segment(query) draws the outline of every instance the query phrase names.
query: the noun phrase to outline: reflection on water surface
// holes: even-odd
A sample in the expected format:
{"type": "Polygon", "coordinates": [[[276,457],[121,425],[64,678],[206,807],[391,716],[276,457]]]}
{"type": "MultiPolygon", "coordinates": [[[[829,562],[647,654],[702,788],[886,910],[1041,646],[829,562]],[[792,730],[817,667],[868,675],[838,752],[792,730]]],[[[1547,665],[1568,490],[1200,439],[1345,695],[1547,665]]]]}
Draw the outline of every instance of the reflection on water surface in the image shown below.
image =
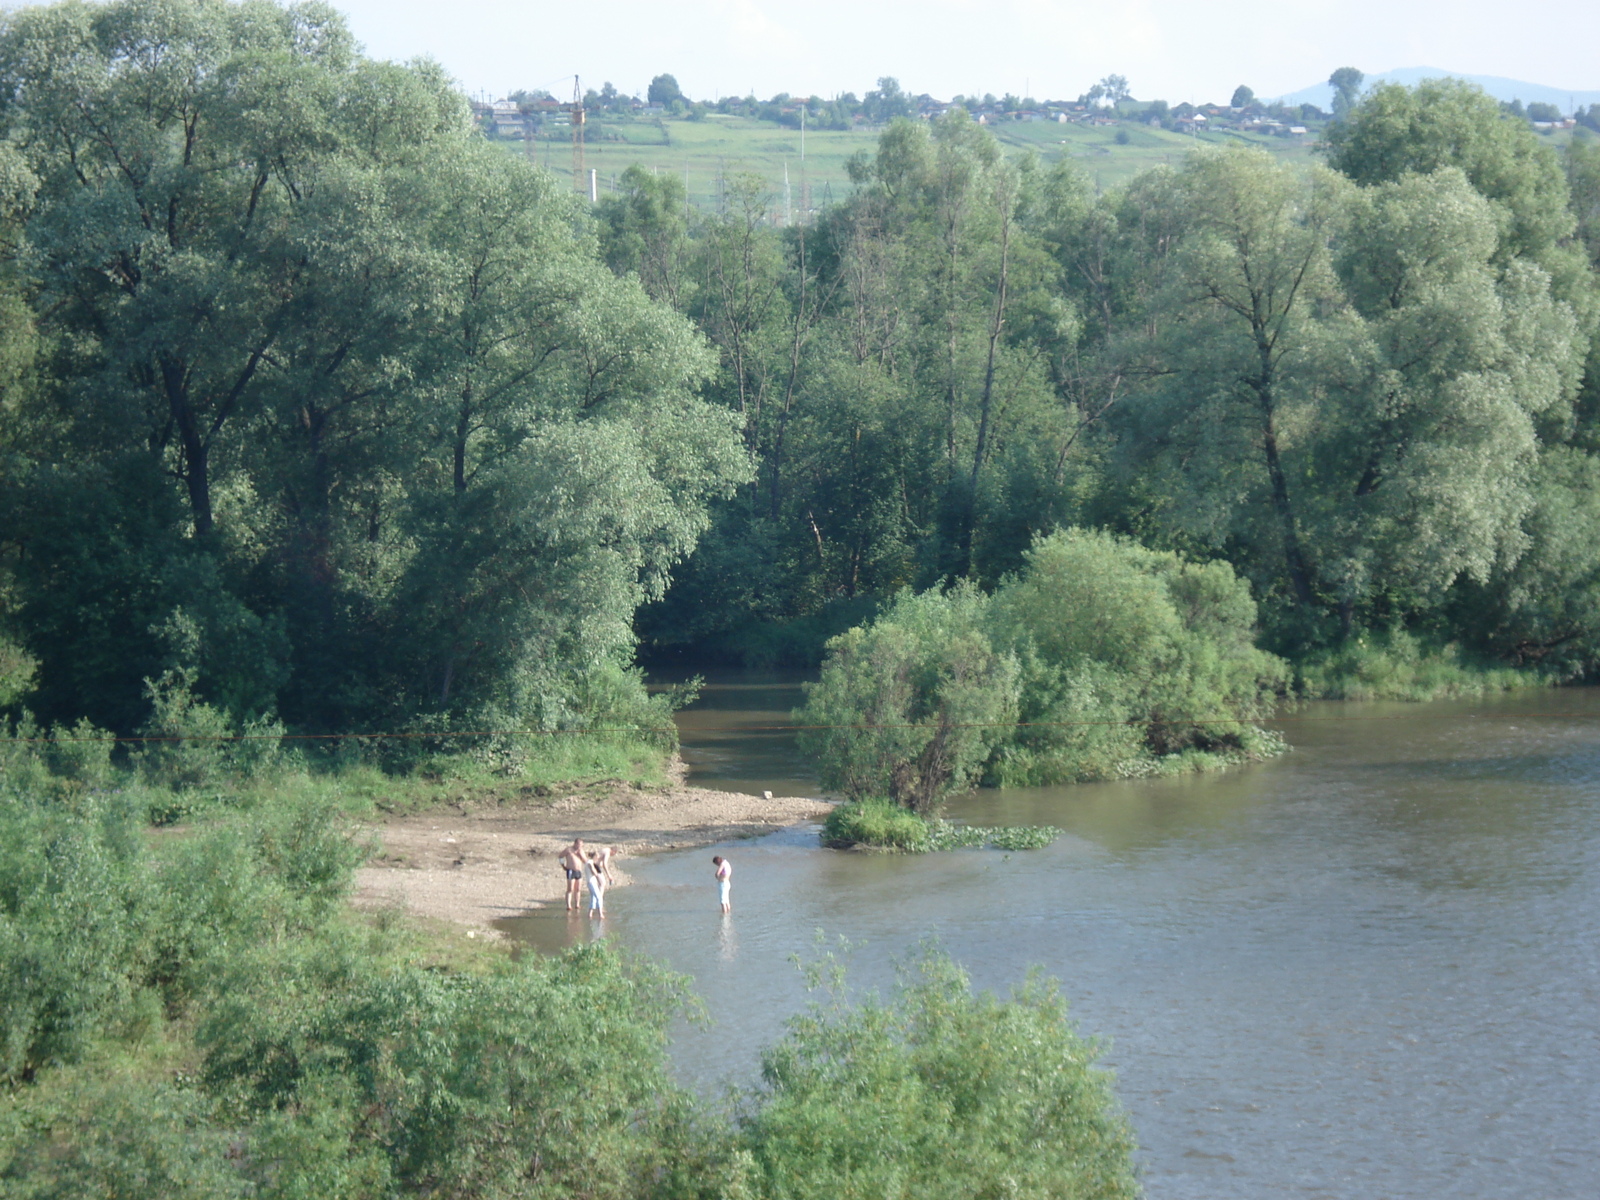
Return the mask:
{"type": "MultiPolygon", "coordinates": [[[[981,986],[1003,991],[1036,962],[1062,980],[1083,1030],[1104,1038],[1142,1146],[1150,1197],[1579,1197],[1600,1195],[1600,765],[1600,692],[1576,690],[1434,705],[1312,705],[1282,727],[1297,749],[1275,762],[1207,777],[981,793],[952,805],[953,815],[983,823],[1052,823],[1066,831],[1051,849],[1020,854],[966,851],[916,858],[825,853],[803,829],[725,848],[736,867],[734,918],[718,916],[707,849],[631,864],[639,885],[617,894],[608,933],[693,975],[716,1025],[682,1030],[677,1055],[684,1076],[699,1084],[754,1076],[759,1050],[806,1001],[790,954],[812,954],[815,929],[853,941],[852,977],[861,988],[889,986],[893,959],[935,934],[981,986]]],[[[804,764],[779,734],[745,740],[714,725],[778,723],[799,696],[793,678],[747,677],[713,685],[683,724],[693,776],[716,786],[788,790],[808,785],[804,764]]],[[[550,948],[566,941],[561,914],[533,939],[550,948]]]]}

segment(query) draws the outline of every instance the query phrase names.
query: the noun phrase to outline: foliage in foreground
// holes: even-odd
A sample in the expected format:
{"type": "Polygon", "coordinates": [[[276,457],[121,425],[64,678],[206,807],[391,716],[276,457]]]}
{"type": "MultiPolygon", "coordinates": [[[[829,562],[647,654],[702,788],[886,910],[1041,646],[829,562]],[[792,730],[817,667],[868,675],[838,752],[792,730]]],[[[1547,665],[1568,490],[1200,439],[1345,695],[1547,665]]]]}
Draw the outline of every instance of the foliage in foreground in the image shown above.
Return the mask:
{"type": "Polygon", "coordinates": [[[151,829],[147,790],[103,787],[100,742],[76,768],[101,785],[50,772],[51,758],[6,741],[0,789],[0,1197],[159,1196],[166,1200],[394,1200],[398,1197],[635,1200],[973,1194],[979,1172],[1008,1162],[1020,1196],[1128,1196],[1131,1146],[1105,1077],[1066,1023],[1059,997],[1035,980],[1006,1002],[973,997],[956,968],[933,958],[894,1003],[801,1018],[768,1057],[767,1086],[733,1119],[704,1107],[672,1081],[667,1054],[670,1024],[693,1005],[683,979],[599,942],[550,959],[424,933],[391,913],[359,916],[345,905],[354,865],[365,855],[332,790],[290,786],[223,795],[184,827],[151,829]],[[1020,1069],[995,1074],[995,1045],[1030,1055],[1020,1069]],[[918,1103],[882,1127],[882,1104],[918,1103]],[[875,1147],[872,1171],[860,1170],[858,1148],[875,1147]],[[858,1043],[848,1060],[834,1056],[841,1038],[858,1043]],[[833,1087],[851,1106],[827,1112],[833,1087]]]}
{"type": "Polygon", "coordinates": [[[1060,832],[1052,826],[989,827],[953,824],[938,818],[928,818],[887,801],[869,799],[837,805],[827,816],[820,836],[824,845],[834,848],[864,847],[914,853],[986,846],[1008,851],[1041,848],[1052,843],[1060,832]]]}
{"type": "Polygon", "coordinates": [[[1112,1097],[1109,1075],[1094,1066],[1098,1048],[1076,1037],[1056,986],[1034,974],[1005,1000],[972,994],[967,976],[944,955],[931,951],[906,968],[891,1003],[819,1006],[790,1022],[789,1035],[763,1057],[764,1102],[743,1130],[761,1194],[776,1200],[836,1200],[840,1197],[950,1198],[1059,1197],[1130,1200],[1139,1193],[1131,1165],[1133,1138],[1112,1097]]]}
{"type": "Polygon", "coordinates": [[[1108,535],[1071,530],[1037,540],[1020,575],[1006,580],[991,598],[966,585],[902,597],[876,621],[832,640],[821,677],[796,715],[825,784],[853,799],[885,798],[926,815],[946,796],[984,778],[1004,784],[1037,784],[1133,776],[1225,765],[1278,753],[1283,743],[1257,726],[1289,679],[1286,663],[1254,647],[1256,609],[1247,586],[1225,563],[1197,564],[1108,535]]]}

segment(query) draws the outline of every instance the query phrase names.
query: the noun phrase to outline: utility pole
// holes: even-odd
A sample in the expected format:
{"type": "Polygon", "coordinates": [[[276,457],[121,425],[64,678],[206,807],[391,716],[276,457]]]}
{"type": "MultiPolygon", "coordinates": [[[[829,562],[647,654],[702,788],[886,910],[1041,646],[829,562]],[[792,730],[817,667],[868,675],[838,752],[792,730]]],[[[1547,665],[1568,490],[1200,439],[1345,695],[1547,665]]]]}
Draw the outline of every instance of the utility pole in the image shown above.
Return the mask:
{"type": "Polygon", "coordinates": [[[811,201],[805,156],[805,139],[807,104],[801,106],[800,143],[801,205],[801,218],[802,224],[808,222],[811,209],[811,201]]]}
{"type": "Polygon", "coordinates": [[[572,141],[572,168],[575,191],[583,195],[592,195],[592,186],[588,172],[585,168],[584,141],[585,112],[579,77],[575,73],[572,103],[568,107],[572,141]]]}

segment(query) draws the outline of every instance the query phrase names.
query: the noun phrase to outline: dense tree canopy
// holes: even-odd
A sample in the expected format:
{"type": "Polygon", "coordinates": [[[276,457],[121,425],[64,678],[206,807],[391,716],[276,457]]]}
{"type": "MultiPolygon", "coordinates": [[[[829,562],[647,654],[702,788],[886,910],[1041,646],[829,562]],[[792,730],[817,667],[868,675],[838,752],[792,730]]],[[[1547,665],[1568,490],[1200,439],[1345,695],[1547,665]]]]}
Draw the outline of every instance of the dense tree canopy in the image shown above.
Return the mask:
{"type": "MultiPolygon", "coordinates": [[[[1224,559],[1250,584],[1271,646],[1299,658],[1371,629],[1401,627],[1572,674],[1600,657],[1585,579],[1595,551],[1577,519],[1600,418],[1594,154],[1578,146],[1563,163],[1530,129],[1464,83],[1384,86],[1359,99],[1359,72],[1335,73],[1345,101],[1324,168],[1299,170],[1252,151],[1200,154],[1098,196],[1072,168],[1006,158],[989,132],[958,109],[933,122],[893,121],[852,167],[853,195],[785,228],[760,180],[732,178],[719,214],[692,212],[677,177],[630,169],[592,216],[552,177],[484,142],[436,68],[370,63],[328,9],[202,0],[121,0],[14,11],[0,24],[0,485],[10,519],[0,546],[0,680],[13,705],[130,730],[152,717],[151,681],[181,679],[235,721],[281,719],[303,729],[488,720],[561,725],[595,717],[656,721],[624,684],[637,628],[650,643],[759,659],[815,660],[824,641],[898,593],[968,580],[987,592],[1020,567],[1036,538],[1071,525],[1103,528],[1197,560],[1224,559]],[[1566,599],[1544,603],[1540,571],[1566,599]]],[[[905,96],[887,77],[873,96],[887,120],[905,96]]]]}
{"type": "Polygon", "coordinates": [[[760,480],[726,507],[664,603],[644,613],[647,636],[767,659],[809,652],[875,598],[965,577],[990,588],[1017,569],[1034,537],[1075,522],[1112,528],[1152,545],[1227,560],[1251,583],[1271,645],[1298,658],[1375,628],[1411,627],[1494,654],[1559,644],[1562,673],[1596,662],[1595,620],[1570,608],[1562,631],[1492,632],[1466,612],[1519,583],[1554,530],[1545,514],[1594,441],[1596,280],[1588,243],[1594,171],[1580,146],[1562,163],[1530,130],[1466,84],[1381,87],[1356,104],[1354,71],[1340,80],[1352,94],[1323,169],[1299,170],[1252,150],[1203,153],[1096,198],[1074,170],[1005,161],[989,134],[956,111],[937,122],[893,124],[854,169],[858,191],[809,227],[773,230],[754,184],[727,215],[688,224],[640,178],[631,197],[601,206],[611,260],[690,312],[722,353],[709,393],[741,414],[760,480]]]}
{"type": "Polygon", "coordinates": [[[9,132],[12,223],[13,383],[7,392],[5,596],[13,633],[40,662],[35,708],[130,730],[142,719],[144,687],[178,652],[161,633],[181,611],[199,633],[183,649],[198,689],[241,717],[277,711],[301,728],[334,729],[416,720],[578,721],[587,676],[629,664],[633,608],[664,590],[668,567],[690,550],[707,522],[705,504],[747,473],[729,417],[694,397],[712,362],[692,328],[633,282],[606,272],[577,203],[545,173],[487,147],[471,128],[464,103],[434,67],[375,64],[356,55],[341,20],[322,6],[123,0],[15,11],[0,28],[0,116],[9,132]]]}

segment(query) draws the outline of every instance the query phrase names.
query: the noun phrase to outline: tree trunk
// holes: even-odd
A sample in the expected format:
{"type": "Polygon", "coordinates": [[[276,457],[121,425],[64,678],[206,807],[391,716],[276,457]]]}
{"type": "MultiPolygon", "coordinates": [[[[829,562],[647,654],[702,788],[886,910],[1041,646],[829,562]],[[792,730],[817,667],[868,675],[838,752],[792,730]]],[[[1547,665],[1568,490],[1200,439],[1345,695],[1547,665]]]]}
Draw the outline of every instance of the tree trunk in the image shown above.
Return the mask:
{"type": "Polygon", "coordinates": [[[1008,284],[1009,250],[1011,227],[1009,198],[1005,197],[1002,206],[1001,245],[1000,265],[995,303],[989,330],[985,371],[980,399],[979,421],[968,488],[969,501],[964,517],[959,555],[961,574],[971,575],[973,543],[975,532],[978,487],[982,468],[987,452],[992,413],[993,391],[998,345],[1004,329],[1008,284]]]}
{"type": "Polygon", "coordinates": [[[164,358],[161,363],[162,380],[173,424],[178,434],[183,456],[183,475],[189,498],[193,531],[198,540],[207,538],[215,528],[209,489],[209,441],[199,427],[199,417],[190,403],[186,373],[182,366],[170,359],[164,358]]]}
{"type": "Polygon", "coordinates": [[[1309,571],[1302,551],[1286,479],[1282,466],[1278,445],[1275,418],[1275,396],[1270,348],[1261,341],[1262,371],[1254,385],[1262,422],[1262,444],[1271,486],[1274,510],[1282,528],[1286,568],[1298,602],[1307,607],[1313,606],[1315,600],[1309,571]]]}

